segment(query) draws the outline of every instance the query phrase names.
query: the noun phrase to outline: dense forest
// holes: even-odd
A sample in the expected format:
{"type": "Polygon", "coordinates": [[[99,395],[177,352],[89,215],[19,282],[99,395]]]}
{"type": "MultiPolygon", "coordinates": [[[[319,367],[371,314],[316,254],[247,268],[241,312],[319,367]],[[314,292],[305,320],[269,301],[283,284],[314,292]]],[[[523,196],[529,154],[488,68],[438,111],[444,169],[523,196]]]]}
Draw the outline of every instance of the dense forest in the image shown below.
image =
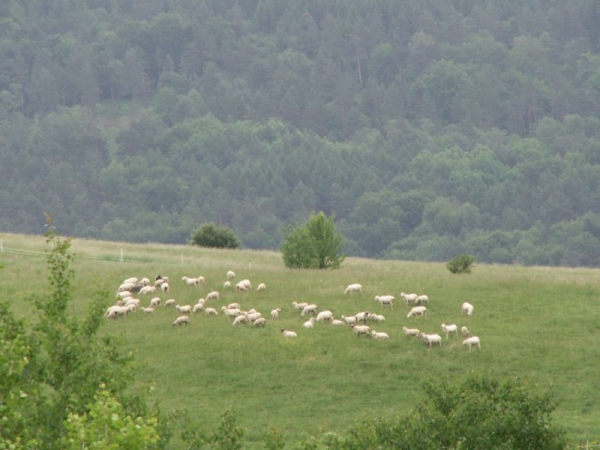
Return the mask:
{"type": "Polygon", "coordinates": [[[445,1],[401,0],[321,1],[309,0],[4,0],[0,5],[0,230],[42,234],[47,211],[62,232],[71,236],[135,242],[185,243],[196,228],[208,221],[233,228],[246,248],[279,249],[285,227],[306,221],[313,210],[333,214],[349,256],[419,260],[446,260],[461,252],[474,255],[481,262],[577,266],[600,266],[600,3],[595,0],[451,0],[445,1]]]}

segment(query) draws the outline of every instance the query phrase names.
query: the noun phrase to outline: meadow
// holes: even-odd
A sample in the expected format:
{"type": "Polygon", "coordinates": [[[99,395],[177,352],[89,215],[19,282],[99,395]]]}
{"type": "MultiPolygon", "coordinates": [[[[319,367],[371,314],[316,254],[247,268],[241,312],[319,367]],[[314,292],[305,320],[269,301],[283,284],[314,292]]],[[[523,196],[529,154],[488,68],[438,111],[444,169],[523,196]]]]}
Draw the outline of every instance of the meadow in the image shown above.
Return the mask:
{"type": "MultiPolygon", "coordinates": [[[[140,367],[131,387],[144,389],[149,400],[159,402],[163,412],[184,408],[207,429],[215,429],[224,410],[233,405],[248,446],[259,442],[275,428],[290,442],[326,431],[339,431],[366,418],[408,412],[423,396],[421,385],[426,380],[460,381],[470,374],[485,374],[499,379],[521,377],[542,390],[551,390],[557,403],[553,421],[565,429],[572,443],[600,440],[600,403],[600,269],[504,266],[476,264],[471,275],[451,275],[444,264],[347,258],[339,271],[287,270],[278,252],[206,249],[182,245],[140,244],[73,239],[71,253],[75,254],[72,313],[83,318],[89,300],[99,289],[113,294],[123,279],[133,276],[153,278],[159,274],[170,277],[170,292],[157,294],[163,301],[173,297],[179,305],[194,304],[212,290],[220,290],[221,298],[206,304],[220,310],[221,306],[236,301],[245,309],[255,308],[268,318],[264,329],[233,325],[222,315],[213,318],[200,313],[190,314],[190,326],[174,327],[175,309],[160,307],[151,315],[138,312],[118,320],[107,320],[101,332],[122,336],[125,347],[136,352],[140,367]],[[291,305],[293,301],[316,303],[320,310],[331,309],[337,318],[366,310],[385,315],[385,323],[369,323],[373,329],[388,332],[390,339],[384,342],[356,336],[350,328],[319,324],[307,331],[301,327],[305,320],[291,305]],[[430,298],[427,316],[407,319],[408,309],[401,300],[400,292],[426,293],[430,298]],[[440,324],[465,325],[481,339],[481,350],[468,351],[459,336],[444,337],[440,324]],[[431,349],[402,333],[403,325],[443,335],[443,347],[431,349]],[[241,293],[222,289],[228,269],[237,273],[234,281],[249,278],[255,287],[263,281],[267,291],[241,293]],[[388,294],[397,297],[393,309],[380,306],[373,297],[388,294]],[[204,287],[188,287],[180,278],[201,276],[207,280],[204,287]],[[363,284],[363,295],[343,295],[343,291],[350,282],[363,284]],[[466,300],[475,306],[473,317],[461,315],[461,304],[466,300]],[[297,340],[284,339],[280,328],[297,331],[297,340]],[[280,318],[272,321],[269,312],[281,307],[280,318]]],[[[16,316],[31,319],[31,305],[22,299],[48,288],[45,253],[48,249],[44,237],[1,233],[2,297],[9,299],[16,316]]],[[[153,296],[140,296],[145,307],[153,296]]]]}

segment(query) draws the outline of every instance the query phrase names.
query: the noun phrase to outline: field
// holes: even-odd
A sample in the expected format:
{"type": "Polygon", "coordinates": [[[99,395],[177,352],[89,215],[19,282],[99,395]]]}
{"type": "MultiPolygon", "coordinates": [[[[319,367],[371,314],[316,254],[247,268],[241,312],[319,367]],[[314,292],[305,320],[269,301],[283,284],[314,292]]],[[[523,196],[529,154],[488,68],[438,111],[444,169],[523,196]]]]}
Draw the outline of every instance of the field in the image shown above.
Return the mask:
{"type": "MultiPolygon", "coordinates": [[[[99,289],[114,293],[122,280],[131,276],[152,278],[158,274],[170,276],[171,292],[159,295],[164,300],[174,298],[178,304],[193,304],[211,290],[220,290],[222,299],[206,304],[217,308],[236,300],[245,309],[255,308],[268,317],[266,328],[234,327],[222,314],[215,318],[193,313],[189,327],[171,327],[177,311],[162,307],[150,315],[139,312],[119,320],[107,321],[101,332],[122,335],[126,346],[135,350],[141,367],[132,385],[147,388],[149,400],[161,402],[163,412],[184,407],[209,430],[217,426],[221,414],[231,405],[235,407],[239,426],[245,430],[248,445],[261,441],[264,434],[277,427],[289,442],[324,431],[341,430],[365,418],[407,411],[423,397],[421,387],[424,379],[459,381],[469,374],[484,374],[499,378],[520,377],[553,392],[558,404],[553,419],[566,429],[573,444],[600,439],[600,301],[600,270],[483,265],[476,264],[471,275],[451,275],[442,264],[348,258],[337,271],[286,270],[278,252],[217,250],[157,244],[133,244],[73,239],[71,249],[77,258],[71,267],[75,272],[73,314],[84,317],[87,300],[99,289]],[[386,315],[385,323],[369,325],[390,335],[388,342],[356,337],[350,328],[319,324],[309,331],[302,328],[303,319],[291,305],[292,301],[316,303],[320,310],[329,309],[338,317],[366,310],[386,315]],[[401,328],[405,326],[442,334],[441,323],[464,325],[481,338],[482,349],[470,354],[457,337],[444,338],[442,348],[427,349],[420,341],[406,339],[401,328]],[[428,293],[430,300],[426,317],[406,319],[408,309],[401,300],[400,292],[428,293]],[[222,289],[227,270],[234,270],[237,280],[249,278],[255,287],[264,281],[267,291],[239,293],[222,289]],[[395,308],[381,307],[374,299],[374,295],[393,294],[396,298],[395,308]],[[206,287],[188,287],[180,278],[203,275],[207,281],[206,287]],[[344,288],[351,283],[362,283],[363,295],[343,295],[344,288]],[[468,300],[475,308],[472,318],[461,315],[461,303],[468,300]],[[293,329],[299,334],[296,340],[283,339],[280,328],[293,329]],[[271,320],[269,314],[274,307],[283,309],[278,320],[271,320]]],[[[29,317],[31,305],[21,300],[35,291],[48,289],[44,237],[1,234],[2,296],[9,299],[17,317],[29,317]]],[[[152,296],[139,296],[146,306],[152,296]]]]}

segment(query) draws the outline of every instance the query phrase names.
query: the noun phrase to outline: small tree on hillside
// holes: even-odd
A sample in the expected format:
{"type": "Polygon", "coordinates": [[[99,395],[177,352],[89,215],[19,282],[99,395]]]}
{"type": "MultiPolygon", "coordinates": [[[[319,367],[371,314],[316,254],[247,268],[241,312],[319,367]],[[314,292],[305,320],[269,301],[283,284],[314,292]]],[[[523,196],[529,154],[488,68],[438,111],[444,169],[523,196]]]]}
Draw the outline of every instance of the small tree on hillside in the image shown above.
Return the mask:
{"type": "Polygon", "coordinates": [[[232,229],[225,227],[218,227],[214,222],[206,222],[192,234],[191,240],[191,244],[204,247],[217,248],[225,248],[234,249],[240,247],[240,241],[232,229]]]}
{"type": "Polygon", "coordinates": [[[286,267],[297,268],[339,268],[346,255],[340,252],[343,245],[343,236],[335,230],[334,216],[328,217],[322,212],[311,215],[307,223],[287,231],[281,249],[282,254],[286,267]]]}

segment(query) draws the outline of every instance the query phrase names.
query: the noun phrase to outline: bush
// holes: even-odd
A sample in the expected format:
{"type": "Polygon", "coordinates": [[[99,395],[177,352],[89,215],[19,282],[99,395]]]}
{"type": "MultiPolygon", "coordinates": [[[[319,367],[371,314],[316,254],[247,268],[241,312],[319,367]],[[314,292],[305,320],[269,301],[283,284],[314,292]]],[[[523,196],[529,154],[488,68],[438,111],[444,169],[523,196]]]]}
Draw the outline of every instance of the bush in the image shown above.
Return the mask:
{"type": "Polygon", "coordinates": [[[474,257],[470,255],[458,255],[447,263],[446,266],[449,271],[454,274],[471,273],[473,265],[475,261],[474,257]]]}
{"type": "Polygon", "coordinates": [[[215,223],[209,222],[199,227],[192,235],[190,244],[204,247],[217,248],[225,248],[234,249],[240,247],[240,241],[234,232],[230,228],[224,227],[218,227],[215,223]]]}

